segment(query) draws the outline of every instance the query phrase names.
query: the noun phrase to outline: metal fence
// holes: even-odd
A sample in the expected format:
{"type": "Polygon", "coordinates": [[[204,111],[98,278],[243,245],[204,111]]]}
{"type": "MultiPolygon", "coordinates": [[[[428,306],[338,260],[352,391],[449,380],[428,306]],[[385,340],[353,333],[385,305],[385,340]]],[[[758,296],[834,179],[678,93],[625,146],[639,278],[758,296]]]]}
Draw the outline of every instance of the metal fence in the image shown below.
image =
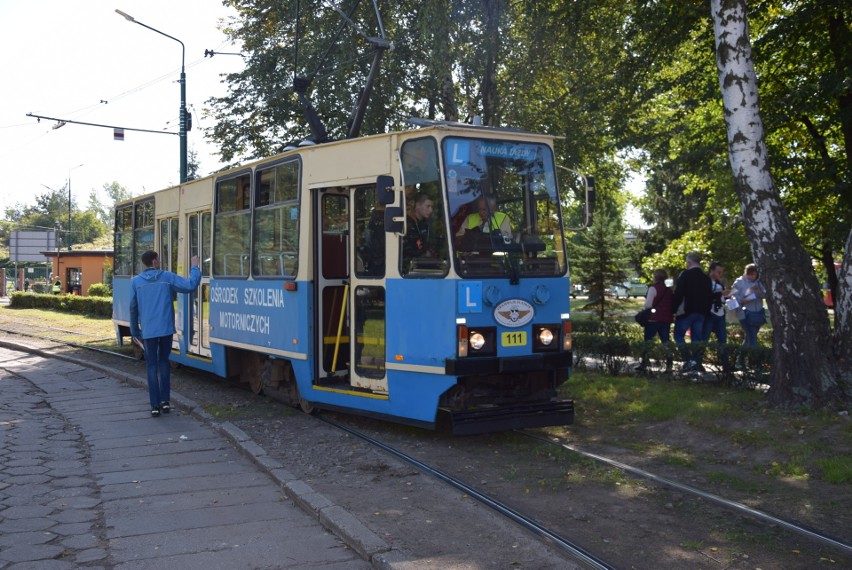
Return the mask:
{"type": "Polygon", "coordinates": [[[0,268],[5,269],[5,291],[7,295],[12,291],[28,289],[31,284],[38,283],[47,283],[51,275],[52,267],[50,263],[32,264],[20,264],[8,263],[0,266],[0,268]]]}

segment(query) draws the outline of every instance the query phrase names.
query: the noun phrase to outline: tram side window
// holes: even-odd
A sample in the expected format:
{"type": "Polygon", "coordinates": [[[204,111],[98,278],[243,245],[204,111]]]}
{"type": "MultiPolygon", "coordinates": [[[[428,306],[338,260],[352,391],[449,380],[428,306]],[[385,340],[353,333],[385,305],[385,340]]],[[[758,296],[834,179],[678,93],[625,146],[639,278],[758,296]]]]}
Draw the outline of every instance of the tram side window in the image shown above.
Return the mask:
{"type": "Polygon", "coordinates": [[[159,256],[161,269],[167,270],[173,272],[177,272],[178,244],[178,221],[175,217],[168,219],[164,219],[160,221],[160,249],[159,256]]]}
{"type": "Polygon", "coordinates": [[[214,275],[246,277],[249,273],[249,259],[251,226],[250,221],[250,173],[217,182],[216,191],[216,215],[214,235],[214,275]]]}
{"type": "Polygon", "coordinates": [[[145,266],[141,261],[141,254],[146,251],[150,250],[154,250],[154,239],[155,217],[154,200],[149,200],[135,204],[134,211],[133,249],[136,255],[135,264],[135,274],[141,273],[145,270],[145,266]]]}
{"type": "Polygon", "coordinates": [[[212,258],[211,249],[212,244],[210,239],[212,223],[212,217],[210,212],[204,212],[201,219],[202,223],[200,236],[201,242],[201,269],[203,277],[210,277],[211,273],[211,262],[212,258]]]}
{"type": "Polygon", "coordinates": [[[178,270],[179,237],[179,223],[177,218],[171,220],[170,231],[170,237],[172,246],[171,255],[171,266],[173,267],[172,271],[175,272],[178,270]]]}
{"type": "Polygon", "coordinates": [[[296,275],[298,264],[299,211],[298,197],[299,163],[292,161],[267,169],[258,171],[256,175],[256,196],[254,220],[252,272],[255,277],[292,277],[296,275]]]}
{"type": "Polygon", "coordinates": [[[355,214],[356,218],[355,235],[355,240],[358,256],[356,271],[359,277],[384,277],[385,270],[386,234],[384,228],[384,210],[385,206],[377,201],[375,186],[358,189],[355,196],[355,214]]]}
{"type": "Polygon", "coordinates": [[[437,147],[433,138],[423,138],[407,141],[401,148],[402,168],[405,187],[407,215],[406,224],[406,233],[401,239],[401,275],[408,277],[444,277],[449,269],[447,231],[445,217],[445,204],[440,182],[437,147]]]}
{"type": "Polygon", "coordinates": [[[115,218],[114,261],[114,275],[121,276],[129,276],[132,274],[133,260],[133,205],[128,205],[116,209],[115,218]]]}

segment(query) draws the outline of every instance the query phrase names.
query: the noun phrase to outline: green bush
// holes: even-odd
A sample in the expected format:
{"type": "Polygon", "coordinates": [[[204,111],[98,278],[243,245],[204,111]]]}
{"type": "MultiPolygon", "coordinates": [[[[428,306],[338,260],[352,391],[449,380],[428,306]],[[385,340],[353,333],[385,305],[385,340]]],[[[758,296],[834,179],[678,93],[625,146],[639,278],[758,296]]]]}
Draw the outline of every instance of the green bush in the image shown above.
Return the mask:
{"type": "Polygon", "coordinates": [[[629,358],[632,354],[630,339],[623,336],[597,333],[581,332],[572,335],[575,364],[579,367],[585,366],[584,359],[589,358],[600,361],[604,369],[609,373],[615,375],[623,372],[628,368],[629,358]]]}
{"type": "Polygon", "coordinates": [[[572,329],[574,333],[597,333],[600,329],[600,321],[596,319],[572,319],[572,329]]]}
{"type": "Polygon", "coordinates": [[[88,288],[87,292],[88,296],[97,297],[112,297],[112,292],[108,286],[103,283],[94,283],[88,288]]]}
{"type": "Polygon", "coordinates": [[[15,292],[10,297],[10,307],[19,309],[30,308],[56,310],[80,314],[102,317],[112,317],[112,299],[105,297],[88,297],[73,295],[61,295],[15,292]]]}
{"type": "MultiPolygon", "coordinates": [[[[664,345],[657,340],[645,342],[642,328],[634,323],[616,320],[598,321],[584,321],[580,327],[574,322],[572,338],[575,367],[579,368],[595,366],[612,375],[628,372],[632,366],[644,361],[649,374],[676,371],[680,366],[674,364],[682,360],[678,345],[672,341],[664,345]]],[[[690,348],[700,349],[703,353],[702,361],[707,371],[713,374],[720,383],[727,386],[741,386],[753,388],[758,385],[767,383],[773,351],[765,346],[746,348],[740,346],[736,332],[737,326],[733,324],[729,329],[729,342],[721,349],[715,342],[705,343],[689,343],[690,348]]],[[[761,336],[762,343],[772,340],[761,336]]]]}

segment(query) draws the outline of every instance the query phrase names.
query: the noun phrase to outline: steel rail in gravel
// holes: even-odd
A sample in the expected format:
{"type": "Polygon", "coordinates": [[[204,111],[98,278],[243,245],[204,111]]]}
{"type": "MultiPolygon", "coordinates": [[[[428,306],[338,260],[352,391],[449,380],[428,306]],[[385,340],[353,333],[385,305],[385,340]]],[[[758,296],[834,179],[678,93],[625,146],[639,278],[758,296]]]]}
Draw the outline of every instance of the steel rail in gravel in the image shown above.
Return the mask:
{"type": "Polygon", "coordinates": [[[68,346],[89,350],[136,361],[137,359],[132,356],[122,354],[109,350],[85,345],[39,335],[5,329],[0,329],[0,332],[17,335],[44,340],[68,346]]]}
{"type": "Polygon", "coordinates": [[[684,484],[654,474],[636,467],[590,452],[582,450],[566,443],[553,441],[541,436],[526,432],[522,430],[516,430],[516,432],[531,438],[575,452],[588,458],[602,462],[642,478],[648,479],[706,499],[710,501],[780,526],[787,529],[849,552],[852,552],[852,545],[846,544],[841,540],[777,517],[742,504],[684,484]]]}
{"type": "Polygon", "coordinates": [[[605,570],[614,570],[614,567],[577,545],[553,532],[501,502],[485,494],[480,492],[448,474],[427,465],[412,457],[354,429],[322,416],[315,416],[320,420],[359,438],[428,474],[460,490],[537,535],[571,555],[575,559],[590,568],[605,570]]]}
{"type": "MultiPolygon", "coordinates": [[[[31,326],[43,328],[49,330],[72,334],[95,337],[95,340],[111,340],[115,337],[100,338],[93,334],[84,332],[76,331],[49,326],[39,324],[31,320],[17,318],[13,321],[24,326],[31,326]]],[[[10,330],[5,332],[11,332],[10,330]]]]}

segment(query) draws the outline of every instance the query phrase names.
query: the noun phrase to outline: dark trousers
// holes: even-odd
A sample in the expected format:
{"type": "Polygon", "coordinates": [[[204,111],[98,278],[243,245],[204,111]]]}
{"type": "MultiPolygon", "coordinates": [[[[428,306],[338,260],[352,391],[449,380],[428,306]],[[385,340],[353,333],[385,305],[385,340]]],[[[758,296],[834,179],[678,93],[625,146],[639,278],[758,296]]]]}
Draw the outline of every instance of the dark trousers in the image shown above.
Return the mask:
{"type": "Polygon", "coordinates": [[[170,369],[169,358],[173,339],[172,335],[144,339],[144,344],[148,386],[151,409],[159,409],[160,404],[170,400],[170,369]]]}
{"type": "Polygon", "coordinates": [[[744,338],[742,346],[747,347],[755,347],[759,345],[758,338],[758,332],[762,325],[763,324],[753,324],[747,319],[741,319],[740,323],[744,332],[744,338]]]}
{"type": "Polygon", "coordinates": [[[724,369],[728,367],[726,344],[727,339],[726,318],[724,315],[720,316],[711,314],[705,319],[704,328],[704,340],[710,342],[711,333],[715,335],[717,343],[719,346],[719,352],[720,362],[724,369]]]}
{"type": "MultiPolygon", "coordinates": [[[[671,323],[661,323],[650,321],[644,328],[644,342],[652,341],[658,336],[662,344],[666,344],[670,342],[670,337],[671,323]]],[[[641,364],[637,370],[645,370],[649,363],[647,351],[642,352],[641,364]]],[[[666,357],[666,370],[670,371],[672,364],[672,359],[670,355],[666,357]]]]}
{"type": "Polygon", "coordinates": [[[670,335],[671,323],[661,323],[650,321],[644,328],[644,341],[652,341],[658,335],[662,344],[670,342],[670,335]]]}
{"type": "Polygon", "coordinates": [[[704,342],[704,315],[697,313],[692,313],[676,318],[674,328],[674,339],[677,344],[681,346],[681,353],[685,361],[691,360],[697,363],[701,361],[701,350],[690,347],[687,347],[685,343],[685,335],[688,330],[690,333],[692,343],[704,342]]]}

